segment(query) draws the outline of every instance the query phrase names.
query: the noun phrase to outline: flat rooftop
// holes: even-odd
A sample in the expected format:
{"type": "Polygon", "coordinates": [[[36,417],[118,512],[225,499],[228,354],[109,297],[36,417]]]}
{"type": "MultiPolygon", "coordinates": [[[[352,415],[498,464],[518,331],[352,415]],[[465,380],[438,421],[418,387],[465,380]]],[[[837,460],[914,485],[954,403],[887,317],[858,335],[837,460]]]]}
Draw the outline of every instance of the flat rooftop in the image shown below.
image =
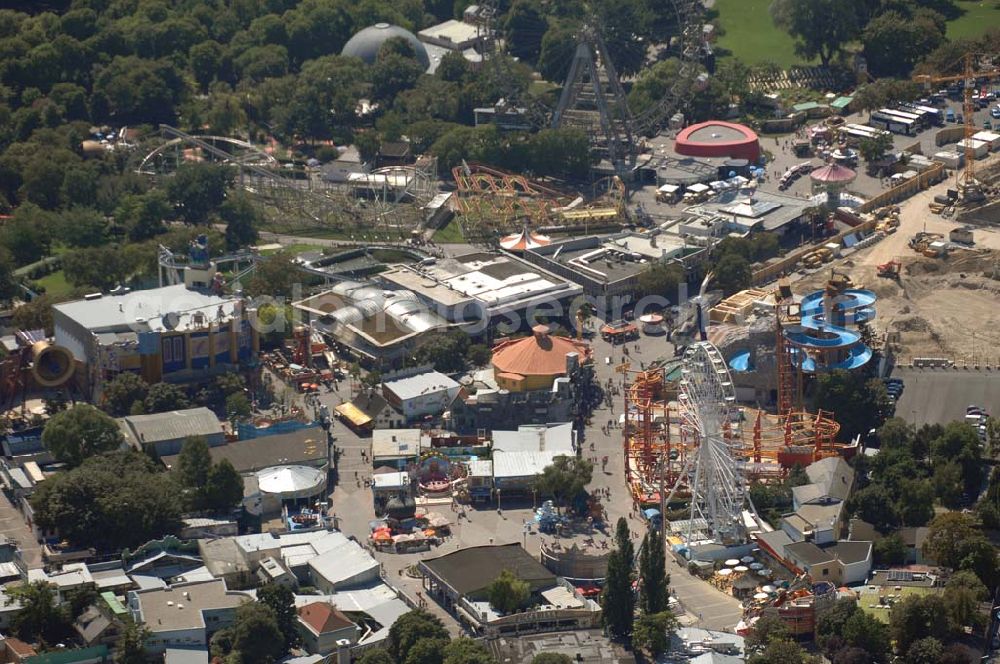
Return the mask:
{"type": "Polygon", "coordinates": [[[685,209],[686,213],[702,216],[721,216],[731,219],[737,216],[738,222],[750,226],[760,224],[763,230],[776,230],[802,217],[807,209],[814,207],[812,200],[765,191],[759,189],[754,192],[752,204],[747,192],[738,190],[730,190],[723,192],[711,200],[685,209]]]}
{"type": "Polygon", "coordinates": [[[477,252],[453,258],[439,259],[435,264],[410,267],[400,266],[379,275],[383,280],[416,293],[422,297],[444,306],[455,306],[473,302],[485,307],[510,308],[524,305],[538,297],[569,297],[581,294],[582,288],[508,255],[477,252]]]}
{"type": "Polygon", "coordinates": [[[748,139],[745,133],[733,127],[720,124],[712,124],[692,131],[687,137],[689,142],[706,143],[706,144],[717,143],[728,143],[748,139]]]}
{"type": "Polygon", "coordinates": [[[237,311],[240,301],[234,298],[225,298],[203,291],[187,289],[183,284],[131,292],[119,295],[104,295],[94,298],[61,303],[53,305],[54,310],[66,316],[90,331],[156,331],[196,329],[221,320],[229,320],[237,311]],[[196,323],[200,313],[202,323],[196,323]]]}
{"type": "Polygon", "coordinates": [[[248,593],[228,590],[224,581],[220,579],[211,581],[180,584],[170,587],[139,591],[134,594],[138,600],[143,622],[156,632],[187,630],[206,627],[202,610],[234,609],[244,602],[253,601],[248,593]]]}
{"type": "Polygon", "coordinates": [[[644,271],[649,263],[664,258],[682,257],[687,249],[700,251],[701,247],[688,247],[679,235],[660,232],[655,237],[643,234],[618,234],[611,236],[569,239],[532,250],[532,252],[579,272],[594,280],[605,283],[612,283],[631,278],[644,271]]]}
{"type": "Polygon", "coordinates": [[[504,568],[512,571],[518,579],[529,583],[536,588],[552,586],[556,584],[556,576],[524,550],[517,542],[513,544],[472,547],[456,551],[436,558],[422,560],[421,564],[425,566],[460,595],[466,595],[484,589],[504,568]]]}
{"type": "MultiPolygon", "coordinates": [[[[247,473],[282,464],[299,464],[316,465],[325,460],[327,455],[325,435],[321,428],[316,427],[285,434],[273,434],[251,439],[235,441],[208,449],[214,463],[224,459],[229,461],[239,473],[247,473]]],[[[162,462],[172,468],[177,467],[179,455],[161,457],[162,462]]]]}

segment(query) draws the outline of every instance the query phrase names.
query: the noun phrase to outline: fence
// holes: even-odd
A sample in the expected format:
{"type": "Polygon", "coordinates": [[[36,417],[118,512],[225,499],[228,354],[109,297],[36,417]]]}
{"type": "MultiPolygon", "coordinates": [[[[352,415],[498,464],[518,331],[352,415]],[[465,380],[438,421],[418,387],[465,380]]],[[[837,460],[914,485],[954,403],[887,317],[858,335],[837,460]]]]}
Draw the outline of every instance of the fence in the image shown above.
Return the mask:
{"type": "Polygon", "coordinates": [[[816,244],[801,248],[785,256],[782,260],[763,267],[753,272],[752,279],[752,285],[757,286],[765,284],[775,279],[785,272],[791,271],[798,262],[808,254],[822,248],[825,244],[834,243],[840,244],[846,236],[860,232],[865,233],[869,232],[875,228],[877,221],[873,219],[861,223],[855,227],[850,228],[820,242],[816,244]]]}
{"type": "Polygon", "coordinates": [[[935,164],[919,174],[884,192],[868,200],[857,208],[857,212],[868,212],[901,201],[926,188],[944,179],[944,165],[940,163],[935,164]]]}

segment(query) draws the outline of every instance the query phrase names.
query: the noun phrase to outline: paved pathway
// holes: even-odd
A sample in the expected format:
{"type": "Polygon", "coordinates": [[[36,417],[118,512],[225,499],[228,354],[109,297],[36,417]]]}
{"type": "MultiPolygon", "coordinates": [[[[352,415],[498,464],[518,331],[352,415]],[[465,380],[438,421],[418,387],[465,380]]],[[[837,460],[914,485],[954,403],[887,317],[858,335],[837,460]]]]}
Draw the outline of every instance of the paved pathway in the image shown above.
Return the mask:
{"type": "Polygon", "coordinates": [[[5,494],[0,493],[0,534],[12,540],[16,541],[21,551],[22,558],[29,569],[37,569],[42,567],[42,561],[41,548],[24,519],[23,515],[11,502],[5,494]]]}
{"type": "MultiPolygon", "coordinates": [[[[537,557],[543,540],[550,537],[539,533],[532,527],[529,533],[524,532],[523,524],[532,519],[531,499],[514,502],[503,499],[499,514],[495,504],[479,509],[467,508],[468,519],[456,522],[452,535],[441,547],[425,552],[404,555],[376,552],[375,556],[383,565],[385,578],[418,602],[422,591],[419,580],[405,576],[405,570],[421,559],[435,557],[459,548],[494,543],[521,542],[528,552],[537,557]]],[[[602,405],[594,414],[584,436],[584,457],[609,458],[607,469],[602,473],[600,462],[596,464],[591,490],[610,490],[610,499],[605,500],[610,525],[607,533],[595,532],[593,538],[598,548],[605,539],[610,546],[613,525],[621,515],[628,519],[637,545],[645,530],[645,524],[632,514],[632,506],[624,481],[621,429],[613,428],[606,435],[600,427],[621,413],[622,397],[617,394],[610,408],[602,405]]],[[[366,543],[369,531],[368,522],[375,518],[370,490],[364,488],[363,481],[371,472],[370,456],[363,458],[361,452],[370,453],[370,438],[360,438],[335,420],[333,432],[341,449],[339,481],[331,497],[331,504],[344,532],[366,543]]],[[[718,629],[732,629],[741,617],[740,602],[693,577],[668,556],[668,566],[673,592],[690,614],[682,617],[683,622],[718,629]]],[[[621,375],[614,373],[614,366],[621,361],[622,352],[597,338],[593,340],[597,378],[603,386],[609,378],[621,381],[621,375]],[[605,363],[605,357],[611,358],[611,365],[605,363]]],[[[673,355],[673,347],[662,337],[643,337],[638,343],[639,351],[630,343],[631,360],[635,367],[641,362],[648,363],[662,355],[673,355]]],[[[349,386],[345,381],[337,391],[321,394],[321,401],[332,407],[349,398],[349,386]]],[[[454,634],[459,634],[458,623],[431,600],[427,608],[440,617],[454,634]]],[[[456,517],[447,505],[435,510],[451,518],[456,517]]],[[[582,546],[583,535],[575,539],[582,546]]]]}

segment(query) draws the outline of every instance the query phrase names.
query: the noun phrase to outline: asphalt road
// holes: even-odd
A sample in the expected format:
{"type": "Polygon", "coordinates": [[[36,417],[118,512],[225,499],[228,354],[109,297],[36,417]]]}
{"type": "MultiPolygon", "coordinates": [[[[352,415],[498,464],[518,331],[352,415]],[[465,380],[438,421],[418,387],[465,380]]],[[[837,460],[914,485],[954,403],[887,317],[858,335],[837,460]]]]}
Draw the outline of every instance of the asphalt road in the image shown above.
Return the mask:
{"type": "Polygon", "coordinates": [[[904,380],[904,390],[897,404],[896,415],[917,426],[936,423],[944,424],[964,418],[967,405],[976,405],[984,408],[991,414],[1000,413],[1000,370],[995,366],[990,370],[982,369],[917,369],[897,367],[891,375],[904,380]]]}

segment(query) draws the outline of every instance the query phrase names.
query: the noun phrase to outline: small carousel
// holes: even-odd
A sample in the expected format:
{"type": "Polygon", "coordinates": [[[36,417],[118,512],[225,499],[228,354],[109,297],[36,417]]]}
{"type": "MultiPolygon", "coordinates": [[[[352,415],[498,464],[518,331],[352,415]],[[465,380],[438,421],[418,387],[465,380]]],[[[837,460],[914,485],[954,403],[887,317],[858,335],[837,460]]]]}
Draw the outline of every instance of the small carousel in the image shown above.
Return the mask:
{"type": "Polygon", "coordinates": [[[422,455],[415,471],[417,488],[421,497],[431,499],[451,498],[456,484],[467,476],[467,469],[465,464],[454,462],[444,455],[438,452],[431,451],[422,455]]]}

